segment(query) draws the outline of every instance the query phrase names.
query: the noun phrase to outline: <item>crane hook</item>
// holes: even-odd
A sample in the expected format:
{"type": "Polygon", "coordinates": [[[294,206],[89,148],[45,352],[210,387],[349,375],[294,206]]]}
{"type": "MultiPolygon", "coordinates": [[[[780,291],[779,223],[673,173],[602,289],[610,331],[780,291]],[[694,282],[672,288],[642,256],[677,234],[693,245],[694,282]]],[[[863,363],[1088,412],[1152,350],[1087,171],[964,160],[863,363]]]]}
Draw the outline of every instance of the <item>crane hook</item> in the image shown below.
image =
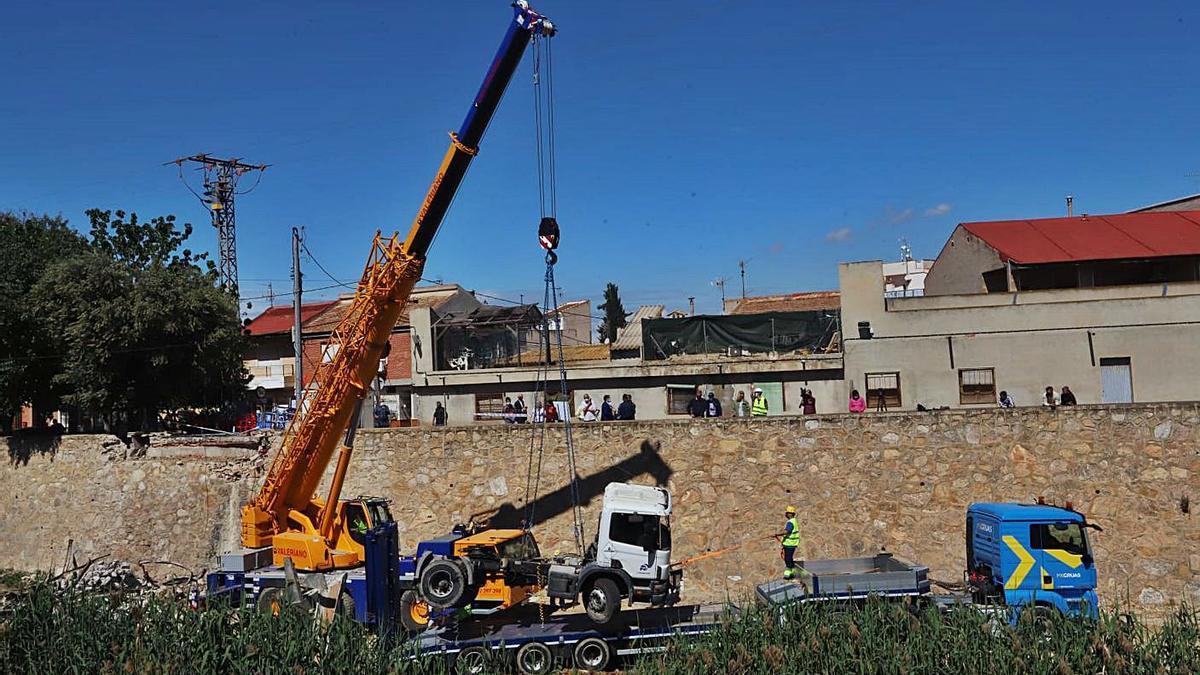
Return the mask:
{"type": "Polygon", "coordinates": [[[538,230],[539,245],[548,252],[546,258],[548,264],[553,265],[557,262],[557,254],[553,252],[558,246],[560,239],[560,230],[557,222],[555,218],[551,216],[541,218],[538,230]]]}

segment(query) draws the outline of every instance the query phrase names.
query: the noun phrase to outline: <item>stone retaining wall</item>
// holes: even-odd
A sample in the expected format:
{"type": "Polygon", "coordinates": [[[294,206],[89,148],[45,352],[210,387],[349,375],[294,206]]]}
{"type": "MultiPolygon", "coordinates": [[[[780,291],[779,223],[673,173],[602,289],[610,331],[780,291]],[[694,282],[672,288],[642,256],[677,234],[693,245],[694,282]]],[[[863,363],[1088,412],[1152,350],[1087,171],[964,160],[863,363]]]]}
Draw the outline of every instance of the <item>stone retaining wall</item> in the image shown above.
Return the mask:
{"type": "MultiPolygon", "coordinates": [[[[930,566],[936,579],[958,580],[963,566],[963,510],[973,501],[1031,500],[1039,494],[1060,503],[1069,500],[1106,530],[1093,536],[1103,600],[1155,611],[1181,601],[1200,602],[1200,530],[1188,502],[1200,489],[1200,403],[1178,404],[847,415],[743,421],[721,420],[573,425],[585,533],[593,537],[603,486],[614,480],[668,484],[676,497],[675,546],[679,559],[734,545],[741,548],[691,564],[687,573],[686,601],[743,598],[756,583],[780,572],[776,545],[767,535],[781,527],[786,503],[799,506],[806,555],[815,557],[869,554],[883,549],[930,566]]],[[[152,447],[143,458],[126,458],[109,437],[67,436],[55,447],[13,442],[0,487],[10,498],[0,514],[0,567],[41,568],[60,565],[69,539],[80,557],[105,553],[124,560],[169,559],[200,568],[216,553],[236,545],[239,507],[261,480],[263,459],[253,450],[222,449],[219,457],[152,447]]],[[[497,509],[496,522],[513,523],[525,515],[530,447],[540,445],[528,426],[499,424],[446,430],[402,429],[360,432],[345,493],[391,496],[404,550],[481,510],[497,509]]],[[[544,550],[573,550],[567,483],[568,472],[560,425],[545,438],[540,485],[534,507],[535,530],[544,550]]]]}

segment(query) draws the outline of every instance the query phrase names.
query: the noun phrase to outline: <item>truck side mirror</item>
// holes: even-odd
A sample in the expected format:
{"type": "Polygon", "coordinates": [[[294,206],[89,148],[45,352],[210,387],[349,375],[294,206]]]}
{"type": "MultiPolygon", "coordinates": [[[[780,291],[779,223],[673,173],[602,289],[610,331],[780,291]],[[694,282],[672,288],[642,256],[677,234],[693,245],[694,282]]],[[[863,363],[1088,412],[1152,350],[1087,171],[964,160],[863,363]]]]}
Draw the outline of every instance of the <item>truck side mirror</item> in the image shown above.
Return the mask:
{"type": "Polygon", "coordinates": [[[1082,562],[1085,567],[1092,567],[1094,560],[1093,556],[1089,553],[1084,553],[1081,557],[1082,562]]]}

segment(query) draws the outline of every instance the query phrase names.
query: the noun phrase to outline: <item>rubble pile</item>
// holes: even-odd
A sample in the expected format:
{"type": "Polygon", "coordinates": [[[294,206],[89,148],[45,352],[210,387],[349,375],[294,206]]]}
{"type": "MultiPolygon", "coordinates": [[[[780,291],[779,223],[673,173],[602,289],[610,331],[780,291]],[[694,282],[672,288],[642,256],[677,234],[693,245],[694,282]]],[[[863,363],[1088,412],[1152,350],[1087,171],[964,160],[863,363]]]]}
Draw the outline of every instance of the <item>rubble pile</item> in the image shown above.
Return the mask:
{"type": "Polygon", "coordinates": [[[97,561],[86,569],[76,579],[64,578],[65,583],[74,585],[77,589],[92,592],[140,592],[144,590],[148,590],[151,585],[134,572],[130,564],[119,561],[97,561]]]}

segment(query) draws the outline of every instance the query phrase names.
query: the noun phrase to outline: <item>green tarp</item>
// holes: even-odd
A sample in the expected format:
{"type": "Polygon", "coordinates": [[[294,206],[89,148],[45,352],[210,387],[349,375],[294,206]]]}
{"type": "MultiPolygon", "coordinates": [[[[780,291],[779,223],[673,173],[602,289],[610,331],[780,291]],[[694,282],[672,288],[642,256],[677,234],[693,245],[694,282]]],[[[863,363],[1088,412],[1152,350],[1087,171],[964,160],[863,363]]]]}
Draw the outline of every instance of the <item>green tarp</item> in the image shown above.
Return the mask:
{"type": "Polygon", "coordinates": [[[658,360],[682,354],[726,353],[732,355],[745,355],[770,352],[785,353],[799,351],[820,352],[829,344],[838,327],[838,313],[834,311],[810,311],[806,312],[781,312],[741,315],[705,315],[681,318],[644,319],[642,323],[643,343],[643,357],[647,360],[658,360]]]}

